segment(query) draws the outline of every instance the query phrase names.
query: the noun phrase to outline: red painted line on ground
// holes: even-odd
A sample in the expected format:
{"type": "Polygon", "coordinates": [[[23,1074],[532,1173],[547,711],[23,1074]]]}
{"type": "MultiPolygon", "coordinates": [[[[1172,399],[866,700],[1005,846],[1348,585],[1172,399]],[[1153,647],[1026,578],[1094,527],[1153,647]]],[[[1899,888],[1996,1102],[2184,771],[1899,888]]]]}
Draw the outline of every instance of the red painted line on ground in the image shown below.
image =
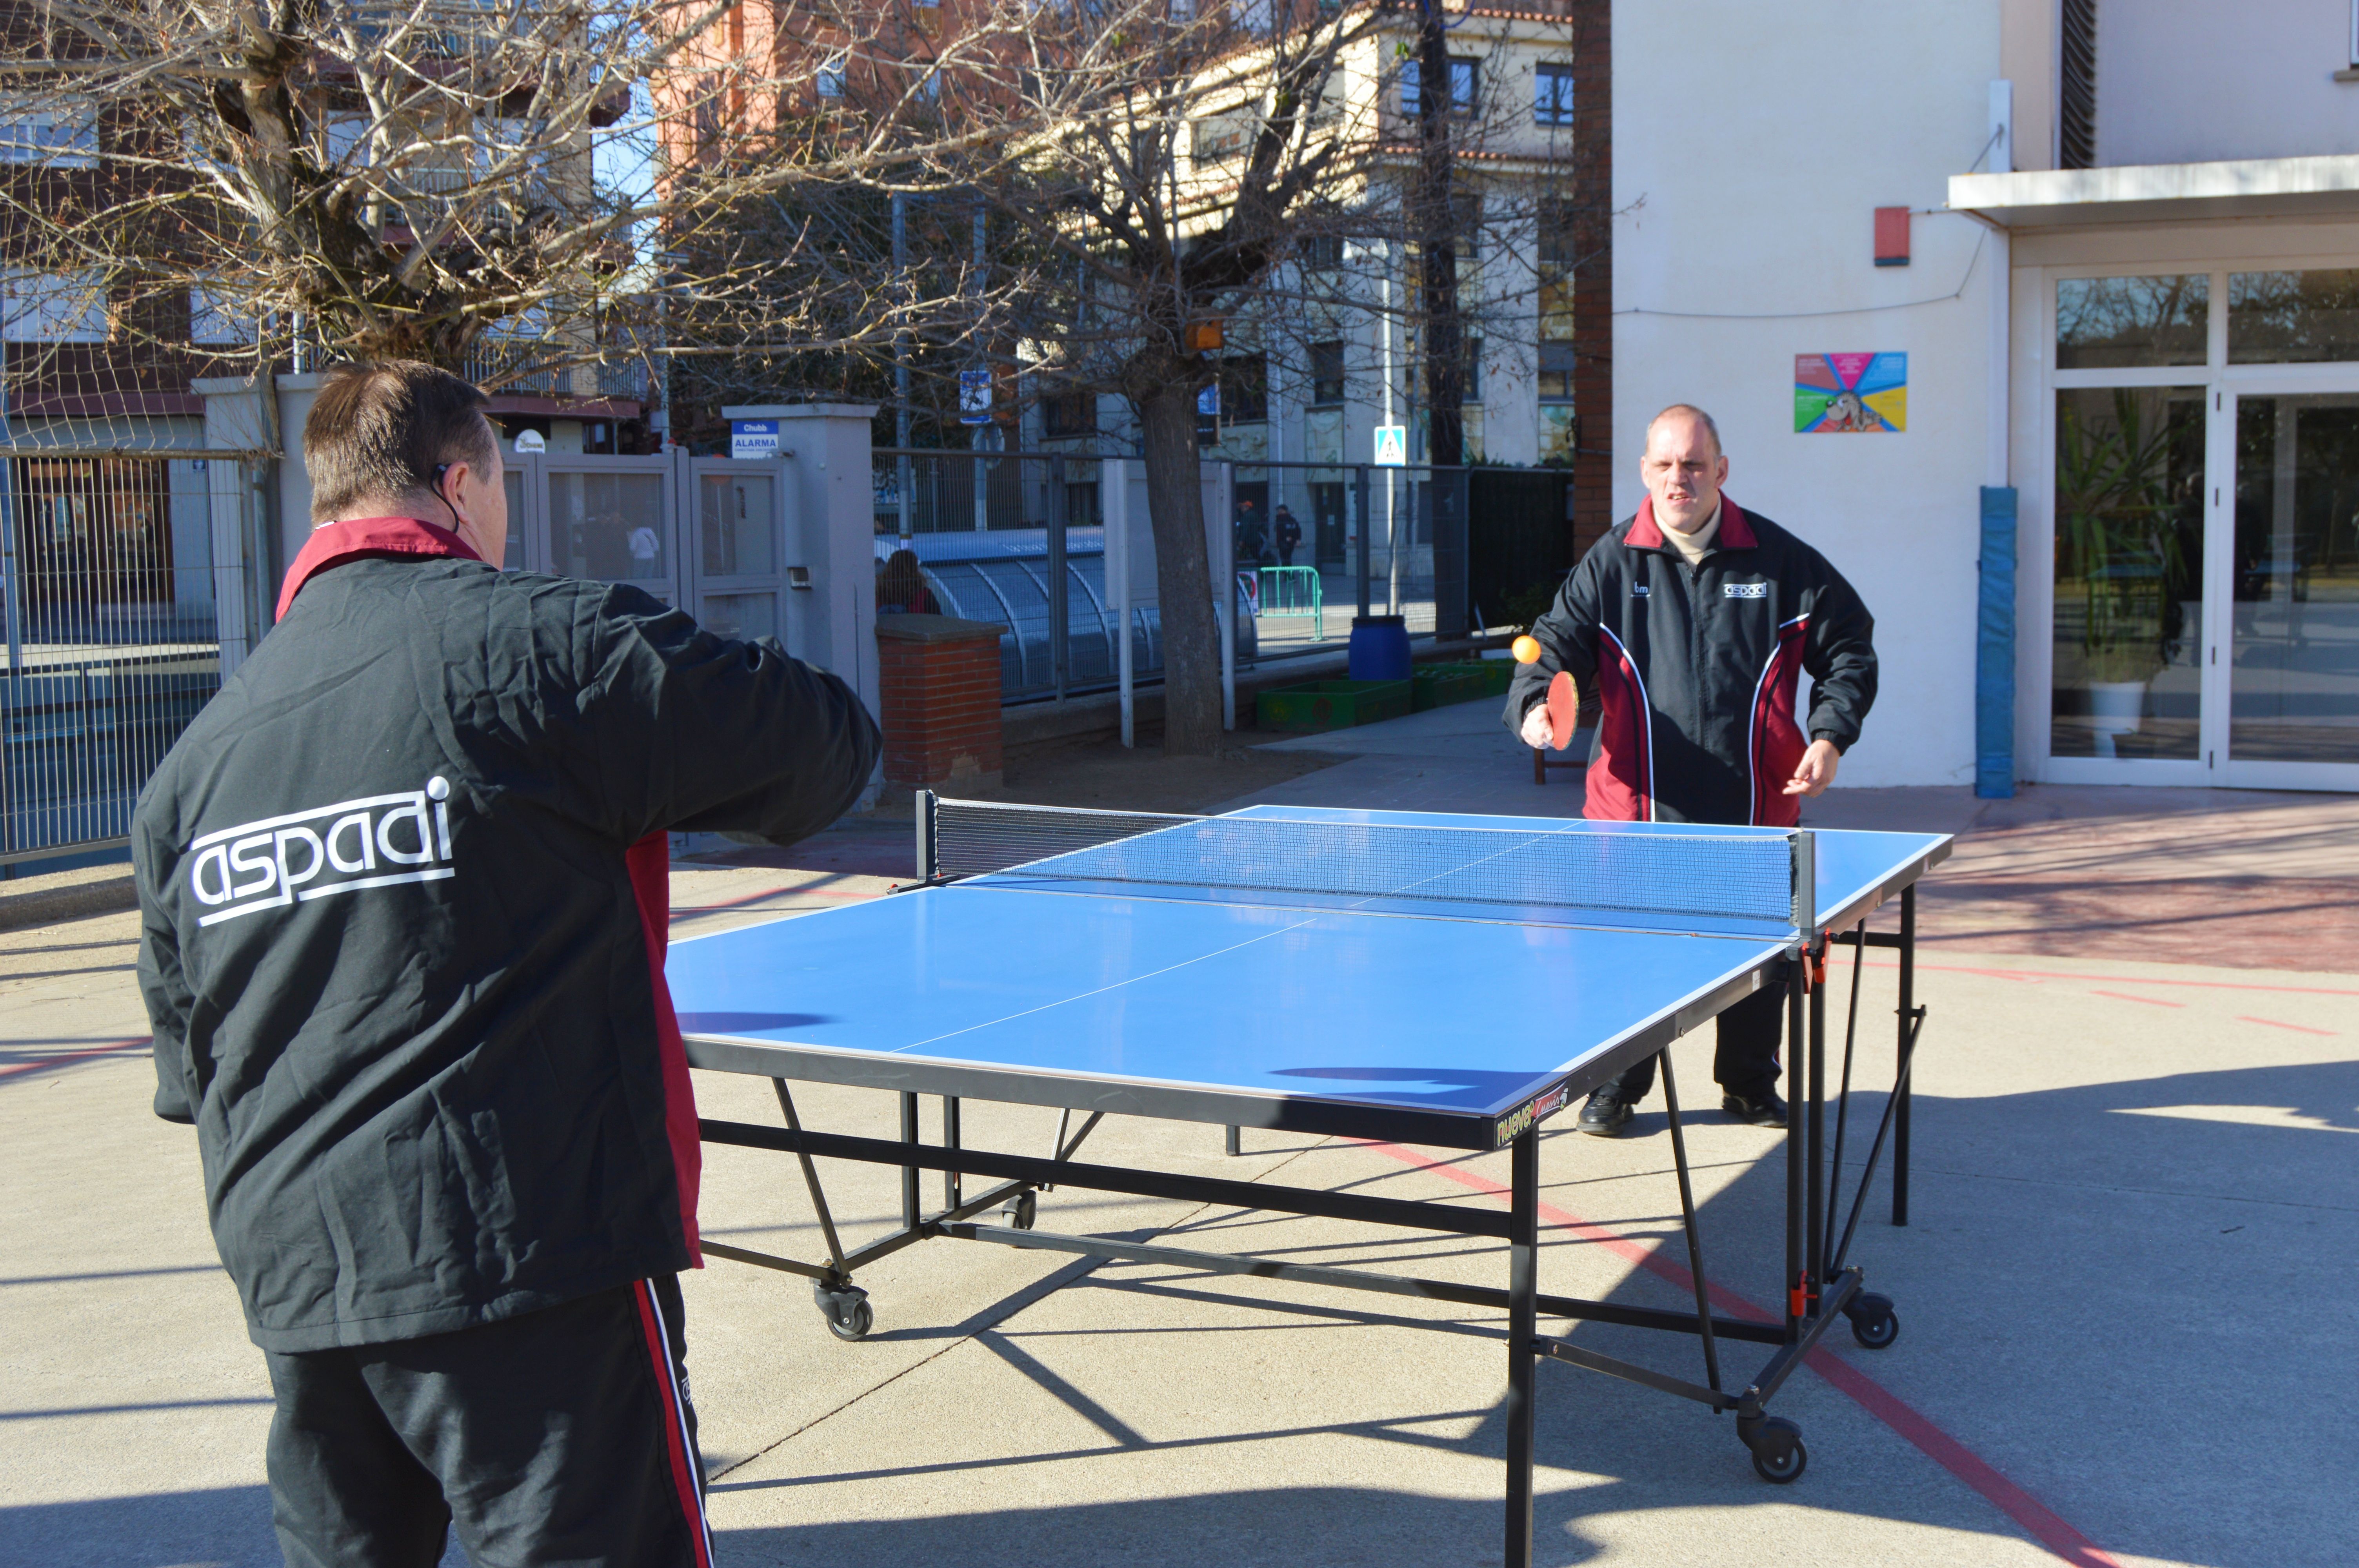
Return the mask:
{"type": "Polygon", "coordinates": [[[2093,990],[2091,994],[2169,1008],[2181,1008],[2186,1004],[2158,999],[2137,996],[2098,989],[2093,990]]]}
{"type": "MultiPolygon", "coordinates": [[[[2043,1504],[1859,1369],[1821,1347],[1806,1358],[1813,1370],[2005,1513],[2060,1559],[2083,1568],[2121,1568],[2120,1563],[2043,1504]]],[[[1543,1222],[1603,1246],[1689,1292],[1694,1289],[1690,1271],[1657,1250],[1543,1202],[1537,1208],[1543,1222]]],[[[1512,1197],[1511,1188],[1458,1165],[1438,1162],[1396,1144],[1368,1141],[1362,1146],[1503,1202],[1512,1197]]],[[[1708,1293],[1712,1303],[1731,1315],[1763,1322],[1781,1321],[1723,1285],[1712,1283],[1708,1293]]]]}
{"type": "Polygon", "coordinates": [[[2336,1032],[2248,1015],[2238,1015],[2238,1021],[2259,1024],[2319,1036],[2334,1037],[2336,1032]]]}
{"type": "MultiPolygon", "coordinates": [[[[2254,982],[2230,982],[2103,974],[2084,975],[2025,968],[1933,964],[1919,960],[1916,968],[1921,972],[1930,970],[1982,975],[2036,983],[2047,979],[2091,981],[2094,980],[2157,986],[2258,991],[2284,994],[2359,997],[2359,989],[2271,985],[2254,982]]],[[[1830,962],[1848,962],[1849,956],[1839,944],[1830,951],[1830,962]]],[[[1887,969],[1897,968],[1897,961],[1871,961],[1868,967],[1887,969]]]]}
{"type": "Polygon", "coordinates": [[[85,1059],[136,1047],[144,1049],[151,1045],[152,1041],[147,1037],[74,1052],[0,1068],[0,1078],[34,1072],[85,1059]]]}

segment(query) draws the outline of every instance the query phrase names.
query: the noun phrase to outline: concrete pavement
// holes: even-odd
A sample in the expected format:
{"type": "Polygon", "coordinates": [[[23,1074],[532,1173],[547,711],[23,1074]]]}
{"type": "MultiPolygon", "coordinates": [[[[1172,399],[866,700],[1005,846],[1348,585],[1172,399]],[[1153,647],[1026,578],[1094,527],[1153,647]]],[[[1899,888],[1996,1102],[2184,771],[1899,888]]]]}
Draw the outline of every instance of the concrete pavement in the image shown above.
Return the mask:
{"type": "MultiPolygon", "coordinates": [[[[1926,954],[1913,1226],[1895,1231],[1873,1195],[1854,1252],[1902,1314],[1899,1342],[1879,1353],[1840,1341],[1777,1405],[1804,1427],[1810,1469],[1786,1489],[1756,1480],[1726,1422],[1652,1392],[1550,1364],[1539,1384],[1543,1563],[2181,1562],[2252,1568],[2359,1561],[2343,1444],[2344,1390],[2359,1383],[2348,1305],[2359,1217],[2359,966],[2339,972],[2050,954],[1959,938],[1926,954]]],[[[906,1250],[865,1273],[879,1326],[857,1346],[833,1340],[797,1281],[720,1261],[687,1281],[692,1357],[722,1563],[1478,1563],[1497,1561],[1501,1371],[1496,1314],[944,1241],[906,1250]]],[[[267,1390],[206,1236],[190,1135],[150,1117],[127,914],[0,935],[0,1178],[14,1202],[0,1244],[0,1292],[11,1328],[0,1367],[0,1561],[103,1564],[273,1563],[260,1465],[267,1390]]],[[[1624,1141],[1546,1137],[1543,1288],[1678,1307],[1681,1246],[1659,1098],[1624,1141]]],[[[1249,1133],[1245,1159],[1222,1157],[1219,1129],[1110,1119],[1091,1152],[1180,1170],[1493,1205],[1504,1162],[1249,1133]]],[[[1065,1190],[1043,1199],[1040,1224],[1496,1282],[1504,1265],[1478,1245],[1065,1190]]],[[[1777,1137],[1701,1111],[1690,1125],[1712,1275],[1764,1308],[1777,1292],[1777,1137]]],[[[715,1238],[815,1255],[820,1244],[791,1160],[712,1149],[703,1216],[715,1238]]],[[[681,872],[679,934],[872,897],[886,884],[851,872],[755,867],[681,872]]],[[[1876,952],[1864,971],[1855,1117],[1875,1116],[1890,1073],[1891,955],[1876,952]]],[[[2343,802],[2249,807],[2257,836],[2313,860],[2341,852],[2343,802]]],[[[855,1234],[888,1223],[896,1177],[869,1167],[830,1167],[831,1192],[855,1234]]],[[[810,1124],[876,1134],[892,1116],[884,1096],[812,1088],[798,1096],[810,1124]]],[[[1017,1150],[1045,1145],[1053,1115],[970,1104],[969,1140],[1017,1150]]],[[[1586,1326],[1576,1338],[1692,1377],[1693,1342],[1586,1326]]],[[[760,1082],[700,1073],[706,1112],[766,1121],[777,1114],[760,1082]]],[[[1709,1031],[1675,1048],[1689,1100],[1709,1096],[1709,1031]]],[[[2234,873],[2236,822],[2183,818],[2234,873]]],[[[1473,1027],[1533,1028],[1527,1006],[1477,1001],[1473,1027]]],[[[1292,783],[1372,792],[1371,769],[1349,763],[1292,783]]]]}

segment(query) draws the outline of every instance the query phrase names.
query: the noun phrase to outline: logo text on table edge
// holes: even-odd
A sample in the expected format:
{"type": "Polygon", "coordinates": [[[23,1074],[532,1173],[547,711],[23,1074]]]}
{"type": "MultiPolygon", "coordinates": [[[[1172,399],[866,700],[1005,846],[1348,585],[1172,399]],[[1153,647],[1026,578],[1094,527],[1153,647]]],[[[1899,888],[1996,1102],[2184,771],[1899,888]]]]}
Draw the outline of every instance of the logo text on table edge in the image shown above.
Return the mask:
{"type": "Polygon", "coordinates": [[[1524,1132],[1563,1108],[1571,1097],[1569,1086],[1561,1085],[1532,1099],[1500,1119],[1495,1126],[1495,1147],[1506,1147],[1524,1132]]]}

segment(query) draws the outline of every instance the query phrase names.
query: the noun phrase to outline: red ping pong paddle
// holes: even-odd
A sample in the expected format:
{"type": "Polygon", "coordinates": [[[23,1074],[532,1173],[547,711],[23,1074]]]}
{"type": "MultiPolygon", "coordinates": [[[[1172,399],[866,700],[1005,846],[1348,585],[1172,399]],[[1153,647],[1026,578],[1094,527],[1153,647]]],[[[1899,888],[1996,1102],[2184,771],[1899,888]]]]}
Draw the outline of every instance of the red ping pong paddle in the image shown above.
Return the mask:
{"type": "Polygon", "coordinates": [[[1568,747],[1576,729],[1578,709],[1578,695],[1576,684],[1569,672],[1560,671],[1551,678],[1546,700],[1552,750],[1562,751],[1568,747]]]}

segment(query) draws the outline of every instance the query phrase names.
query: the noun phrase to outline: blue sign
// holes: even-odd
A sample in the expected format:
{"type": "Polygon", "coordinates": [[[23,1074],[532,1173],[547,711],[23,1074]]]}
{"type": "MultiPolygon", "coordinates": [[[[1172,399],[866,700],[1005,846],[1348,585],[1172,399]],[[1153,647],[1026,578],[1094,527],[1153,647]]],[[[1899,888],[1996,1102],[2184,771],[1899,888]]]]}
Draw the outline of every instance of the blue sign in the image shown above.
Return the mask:
{"type": "Polygon", "coordinates": [[[1217,418],[1221,411],[1220,387],[1216,382],[1201,389],[1197,401],[1197,412],[1201,417],[1217,418]]]}
{"type": "Polygon", "coordinates": [[[739,460],[769,460],[777,457],[780,448],[780,422],[775,419],[761,420],[735,420],[732,422],[731,457],[739,460]]]}
{"type": "Polygon", "coordinates": [[[959,377],[961,422],[967,425],[983,425],[990,422],[993,394],[991,371],[986,370],[962,371],[959,377]]]}

